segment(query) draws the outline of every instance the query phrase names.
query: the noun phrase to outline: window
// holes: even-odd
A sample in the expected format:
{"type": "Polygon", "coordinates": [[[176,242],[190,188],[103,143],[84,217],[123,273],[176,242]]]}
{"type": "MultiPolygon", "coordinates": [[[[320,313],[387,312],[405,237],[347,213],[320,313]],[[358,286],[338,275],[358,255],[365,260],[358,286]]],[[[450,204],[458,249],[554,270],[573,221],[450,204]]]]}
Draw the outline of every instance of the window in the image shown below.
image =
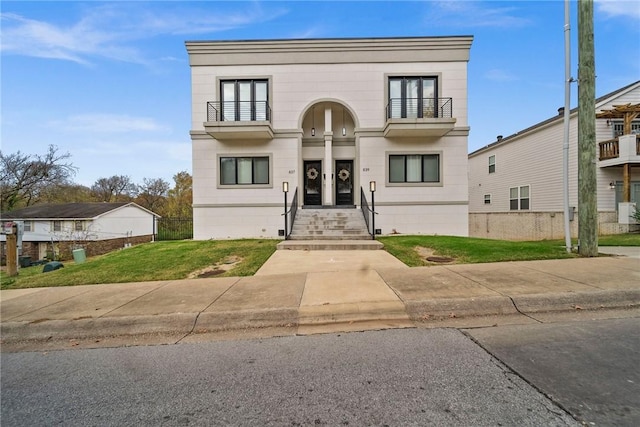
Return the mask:
{"type": "Polygon", "coordinates": [[[220,157],[220,185],[242,185],[269,184],[269,157],[220,157]]]}
{"type": "Polygon", "coordinates": [[[514,187],[510,188],[510,210],[529,210],[530,206],[529,186],[522,186],[520,187],[514,187]]]}
{"type": "Polygon", "coordinates": [[[436,183],[440,182],[440,154],[414,154],[412,155],[389,155],[389,183],[436,183]]]}
{"type": "Polygon", "coordinates": [[[83,231],[84,229],[84,222],[82,221],[74,221],[74,231],[83,231]]]}
{"type": "Polygon", "coordinates": [[[52,221],[52,228],[54,232],[58,232],[62,231],[62,221],[56,220],[54,221],[52,221]]]}
{"type": "Polygon", "coordinates": [[[438,116],[437,111],[437,77],[389,77],[389,93],[388,118],[433,118],[438,116]]]}
{"type": "Polygon", "coordinates": [[[496,168],[495,159],[495,155],[493,155],[489,157],[489,173],[495,173],[496,168]]]}
{"type": "Polygon", "coordinates": [[[484,204],[491,204],[491,194],[485,194],[484,197],[484,204]]]}
{"type": "Polygon", "coordinates": [[[222,115],[223,121],[264,121],[269,119],[268,114],[268,84],[267,80],[226,80],[221,82],[221,95],[222,115]]]}
{"type": "MultiPolygon", "coordinates": [[[[617,137],[624,134],[624,123],[620,121],[613,121],[612,124],[613,122],[614,137],[617,137]]],[[[634,134],[640,134],[640,121],[633,121],[631,125],[631,133],[634,134]]]]}
{"type": "Polygon", "coordinates": [[[31,221],[24,221],[24,227],[23,231],[26,232],[32,232],[33,230],[33,222],[31,221]]]}

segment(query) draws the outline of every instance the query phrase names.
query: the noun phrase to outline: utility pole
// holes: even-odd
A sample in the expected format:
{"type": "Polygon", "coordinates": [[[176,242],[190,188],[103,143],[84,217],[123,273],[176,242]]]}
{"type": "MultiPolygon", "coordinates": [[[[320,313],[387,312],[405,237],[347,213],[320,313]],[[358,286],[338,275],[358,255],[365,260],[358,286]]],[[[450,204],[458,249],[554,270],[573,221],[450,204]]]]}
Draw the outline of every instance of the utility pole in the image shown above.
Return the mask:
{"type": "Polygon", "coordinates": [[[595,120],[595,69],[594,46],[593,13],[593,0],[578,0],[578,54],[579,58],[578,83],[578,182],[579,255],[593,257],[598,255],[598,228],[597,205],[596,162],[595,120]]]}

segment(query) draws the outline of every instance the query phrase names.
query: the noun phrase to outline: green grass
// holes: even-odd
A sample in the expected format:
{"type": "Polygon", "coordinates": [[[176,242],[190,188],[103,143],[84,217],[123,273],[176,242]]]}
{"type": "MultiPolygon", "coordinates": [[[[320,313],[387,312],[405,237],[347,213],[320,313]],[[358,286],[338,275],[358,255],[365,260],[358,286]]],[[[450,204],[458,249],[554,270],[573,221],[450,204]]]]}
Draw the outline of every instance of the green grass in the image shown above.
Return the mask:
{"type": "Polygon", "coordinates": [[[569,258],[576,257],[576,255],[567,253],[561,241],[550,241],[520,242],[446,236],[391,236],[378,238],[385,245],[385,249],[409,266],[418,266],[431,265],[415,251],[415,247],[422,247],[434,250],[434,255],[438,256],[454,258],[456,263],[479,263],[513,261],[553,259],[569,258]]]}
{"type": "Polygon", "coordinates": [[[110,283],[182,279],[187,278],[190,273],[209,266],[224,262],[229,257],[238,257],[242,259],[234,268],[217,276],[249,276],[254,274],[275,251],[277,240],[246,240],[226,241],[179,241],[157,242],[139,245],[101,256],[89,258],[85,263],[62,262],[66,267],[42,274],[42,266],[21,268],[18,277],[8,278],[3,275],[0,285],[1,289],[11,289],[39,287],[110,283]]]}
{"type": "MultiPolygon", "coordinates": [[[[564,240],[523,241],[525,242],[446,236],[390,236],[377,238],[385,245],[385,249],[409,266],[422,266],[431,264],[418,254],[414,248],[421,247],[432,249],[437,256],[454,258],[456,263],[480,263],[571,258],[578,256],[566,252],[564,240]]],[[[640,234],[635,233],[620,235],[602,236],[598,237],[599,245],[606,246],[640,246],[640,234]]],[[[573,246],[577,245],[574,239],[573,246]]]]}
{"type": "Polygon", "coordinates": [[[599,246],[640,246],[640,233],[631,233],[615,235],[599,236],[598,241],[599,246]]]}
{"type": "MultiPolygon", "coordinates": [[[[0,287],[6,289],[145,281],[185,279],[191,273],[212,265],[223,263],[230,257],[238,257],[242,259],[234,268],[216,277],[229,276],[252,276],[275,251],[277,240],[247,240],[224,241],[173,241],[149,243],[118,251],[102,256],[89,258],[85,263],[64,262],[65,268],[42,274],[42,266],[22,268],[18,277],[9,278],[1,276],[0,287]]],[[[444,236],[387,236],[378,238],[385,245],[385,249],[409,266],[431,265],[414,248],[421,247],[431,249],[438,256],[454,258],[456,263],[478,263],[569,258],[578,256],[566,252],[563,240],[523,242],[444,236]]],[[[630,234],[598,237],[599,244],[605,246],[640,246],[640,234],[630,234]]]]}

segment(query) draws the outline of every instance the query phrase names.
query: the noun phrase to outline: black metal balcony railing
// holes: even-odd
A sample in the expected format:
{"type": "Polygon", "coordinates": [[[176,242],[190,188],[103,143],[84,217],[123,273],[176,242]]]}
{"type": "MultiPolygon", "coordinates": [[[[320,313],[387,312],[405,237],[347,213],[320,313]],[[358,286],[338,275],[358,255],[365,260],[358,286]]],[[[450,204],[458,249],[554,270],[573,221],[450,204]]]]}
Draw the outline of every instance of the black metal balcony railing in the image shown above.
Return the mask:
{"type": "Polygon", "coordinates": [[[207,122],[226,122],[249,121],[271,121],[271,108],[266,101],[237,101],[221,102],[218,101],[214,102],[207,102],[207,122]]]}
{"type": "Polygon", "coordinates": [[[386,114],[387,119],[402,118],[452,118],[452,98],[391,98],[386,107],[386,114]]]}

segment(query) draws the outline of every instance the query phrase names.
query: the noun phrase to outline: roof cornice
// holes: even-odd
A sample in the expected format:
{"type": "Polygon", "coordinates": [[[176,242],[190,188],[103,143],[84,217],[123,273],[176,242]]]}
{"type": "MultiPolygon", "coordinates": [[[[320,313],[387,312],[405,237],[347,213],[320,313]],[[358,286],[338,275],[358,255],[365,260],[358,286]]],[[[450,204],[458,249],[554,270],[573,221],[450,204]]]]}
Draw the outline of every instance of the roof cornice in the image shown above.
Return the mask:
{"type": "Polygon", "coordinates": [[[473,36],[444,36],[440,37],[376,38],[260,40],[242,41],[186,41],[186,47],[190,57],[190,66],[215,65],[254,65],[344,63],[430,62],[468,61],[473,36]]]}

